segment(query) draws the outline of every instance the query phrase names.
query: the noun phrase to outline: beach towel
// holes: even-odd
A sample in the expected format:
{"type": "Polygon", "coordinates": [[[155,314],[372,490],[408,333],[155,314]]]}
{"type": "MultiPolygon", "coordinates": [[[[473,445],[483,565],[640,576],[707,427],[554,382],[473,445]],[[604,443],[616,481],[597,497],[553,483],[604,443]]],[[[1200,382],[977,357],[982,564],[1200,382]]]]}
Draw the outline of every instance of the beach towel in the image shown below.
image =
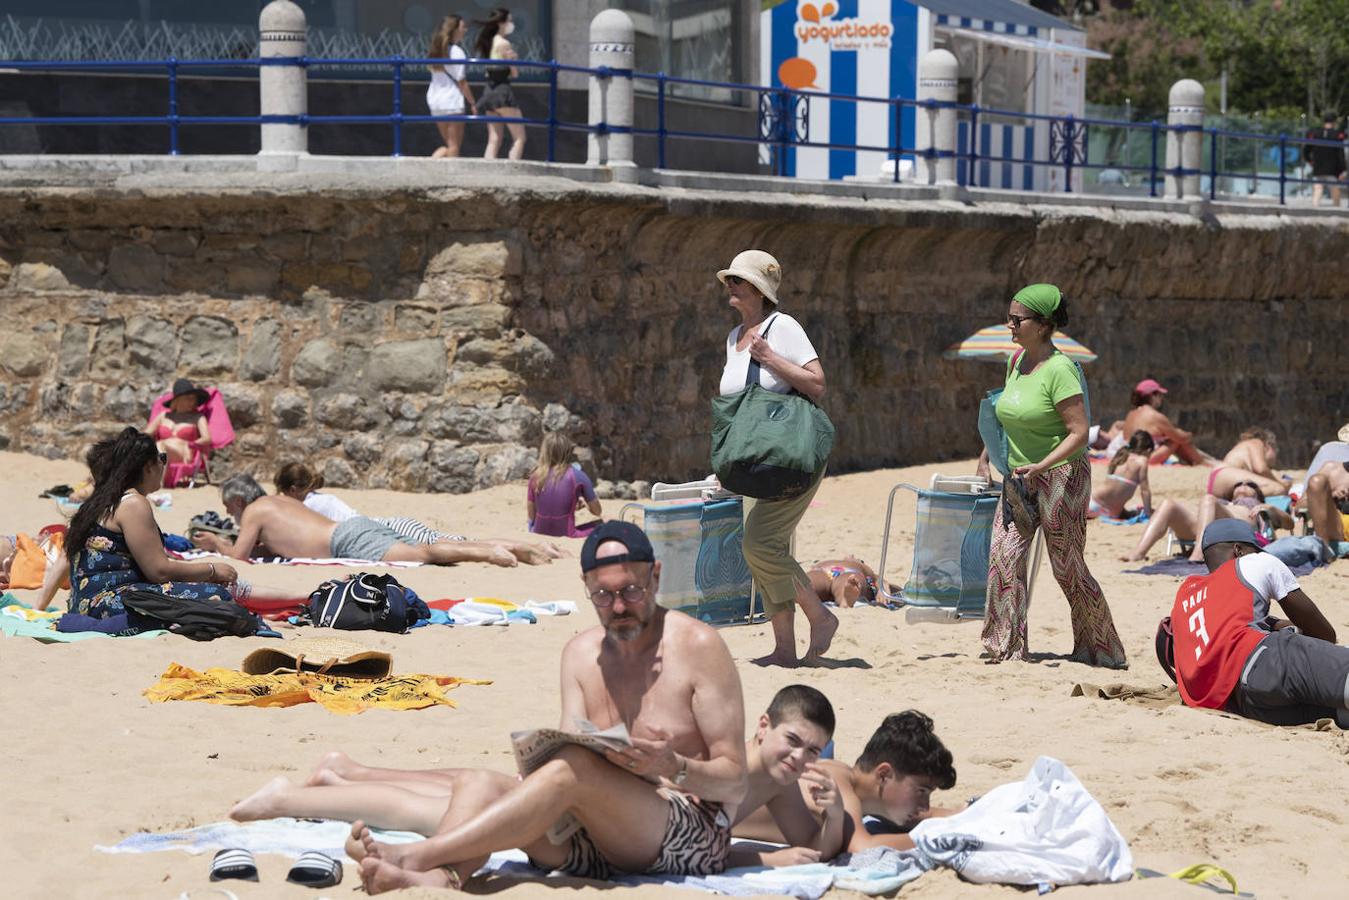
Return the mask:
{"type": "Polygon", "coordinates": [[[407,675],[371,680],[305,673],[277,675],[248,675],[233,669],[213,668],[200,672],[172,662],[157,683],[143,692],[151,702],[161,703],[176,700],[198,700],[216,704],[237,706],[286,707],[309,702],[318,702],[330,711],[344,715],[358,714],[368,709],[420,709],[436,705],[457,706],[444,692],[461,684],[484,685],[491,681],[419,674],[407,675]]]}
{"type": "Polygon", "coordinates": [[[1070,693],[1070,697],[1085,697],[1095,699],[1107,699],[1127,701],[1153,709],[1160,709],[1182,704],[1182,700],[1175,685],[1167,684],[1152,686],[1139,686],[1120,683],[1114,683],[1101,686],[1089,683],[1079,683],[1074,685],[1070,693]]]}
{"type": "Polygon", "coordinates": [[[58,626],[68,615],[56,610],[37,610],[26,604],[13,595],[6,593],[0,600],[0,632],[9,637],[29,637],[44,643],[70,643],[93,638],[121,636],[142,637],[153,637],[168,633],[164,630],[147,631],[132,635],[118,635],[91,630],[65,632],[57,630],[58,626]]]}
{"type": "Polygon", "coordinates": [[[1021,782],[997,786],[957,815],[923,820],[910,833],[924,868],[951,867],[966,881],[1031,886],[1081,884],[1126,881],[1133,875],[1133,859],[1127,844],[1101,807],[1064,763],[1042,755],[1021,782]]]}
{"type": "MultiPolygon", "coordinates": [[[[424,563],[407,561],[375,561],[345,558],[290,558],[274,557],[251,557],[249,562],[253,564],[339,566],[359,568],[372,566],[402,568],[421,567],[424,563]]],[[[215,552],[198,549],[181,552],[166,550],[167,555],[173,558],[186,561],[193,561],[211,558],[227,559],[229,558],[215,552]]]]}
{"type": "Polygon", "coordinates": [[[1109,516],[1107,515],[1098,516],[1097,519],[1105,524],[1119,526],[1141,524],[1146,523],[1150,518],[1142,508],[1131,511],[1125,509],[1125,515],[1120,517],[1109,516]]]}
{"type": "MultiPolygon", "coordinates": [[[[1152,575],[1168,575],[1183,579],[1195,575],[1205,575],[1209,574],[1206,564],[1191,562],[1188,558],[1180,557],[1173,557],[1166,559],[1159,560],[1136,569],[1127,569],[1122,571],[1129,574],[1152,575]]],[[[1290,570],[1296,577],[1308,574],[1315,568],[1312,564],[1308,563],[1303,565],[1290,566],[1290,570]]]]}

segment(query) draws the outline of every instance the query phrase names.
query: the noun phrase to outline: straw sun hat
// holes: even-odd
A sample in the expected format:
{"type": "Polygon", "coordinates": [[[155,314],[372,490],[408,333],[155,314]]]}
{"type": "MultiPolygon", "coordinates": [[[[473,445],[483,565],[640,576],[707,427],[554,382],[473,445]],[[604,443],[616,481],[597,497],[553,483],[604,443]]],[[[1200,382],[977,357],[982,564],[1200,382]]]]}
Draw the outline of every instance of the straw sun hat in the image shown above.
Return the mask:
{"type": "Polygon", "coordinates": [[[1340,441],[1349,442],[1349,423],[1346,423],[1339,431],[1337,436],[1340,441]]]}
{"type": "Polygon", "coordinates": [[[718,271],[717,278],[724,285],[728,276],[736,276],[754,285],[768,302],[778,303],[777,290],[781,282],[781,267],[777,260],[766,252],[759,250],[746,250],[736,255],[728,268],[718,271]]]}
{"type": "Polygon", "coordinates": [[[364,679],[376,679],[388,677],[392,670],[392,658],[390,654],[368,648],[345,638],[333,636],[306,636],[253,651],[244,659],[241,667],[243,672],[250,675],[283,674],[301,671],[364,679]]]}

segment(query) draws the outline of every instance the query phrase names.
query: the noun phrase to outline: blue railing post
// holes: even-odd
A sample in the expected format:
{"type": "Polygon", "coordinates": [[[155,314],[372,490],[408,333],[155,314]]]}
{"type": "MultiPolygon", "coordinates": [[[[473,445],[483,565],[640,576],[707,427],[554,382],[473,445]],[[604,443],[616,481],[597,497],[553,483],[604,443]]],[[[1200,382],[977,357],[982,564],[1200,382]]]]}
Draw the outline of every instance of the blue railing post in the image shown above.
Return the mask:
{"type": "Polygon", "coordinates": [[[1286,198],[1285,194],[1286,182],[1286,133],[1280,132],[1279,137],[1279,199],[1280,205],[1286,205],[1286,198]]]}
{"type": "Polygon", "coordinates": [[[972,185],[976,184],[974,179],[975,167],[979,158],[978,147],[978,119],[980,107],[976,104],[970,106],[970,125],[968,161],[969,170],[967,174],[967,184],[972,185]]]}
{"type": "Polygon", "coordinates": [[[777,175],[786,177],[787,172],[787,143],[790,127],[788,120],[790,113],[790,92],[786,89],[782,89],[775,94],[777,108],[777,119],[776,123],[777,135],[777,175]]]}
{"type": "Polygon", "coordinates": [[[1151,151],[1149,196],[1156,198],[1156,186],[1158,174],[1158,149],[1159,123],[1154,119],[1151,123],[1151,151]]]}
{"type": "Polygon", "coordinates": [[[1210,200],[1216,199],[1216,187],[1218,174],[1217,169],[1217,157],[1218,131],[1216,127],[1210,130],[1210,200]]]}
{"type": "Polygon", "coordinates": [[[549,74],[549,105],[547,159],[550,163],[555,161],[557,125],[558,73],[557,62],[554,58],[550,61],[549,74]]]}
{"type": "Polygon", "coordinates": [[[1065,178],[1065,193],[1072,193],[1072,172],[1075,141],[1074,118],[1071,114],[1064,119],[1064,156],[1065,178]]]}
{"type": "Polygon", "coordinates": [[[657,98],[657,128],[658,150],[658,168],[665,169],[667,164],[666,159],[666,76],[664,72],[658,72],[657,77],[658,93],[657,98]]]}
{"type": "Polygon", "coordinates": [[[894,128],[892,142],[893,178],[893,183],[900,183],[900,170],[902,147],[902,104],[897,98],[892,100],[894,128]]]}
{"type": "Polygon", "coordinates": [[[393,72],[393,111],[392,115],[393,127],[393,157],[402,157],[402,138],[401,133],[402,115],[401,92],[402,88],[403,64],[401,55],[396,55],[392,58],[393,72]]]}
{"type": "Polygon", "coordinates": [[[178,68],[178,61],[175,56],[171,56],[166,60],[168,79],[168,112],[170,136],[170,155],[180,155],[179,140],[179,117],[177,72],[178,68]]]}

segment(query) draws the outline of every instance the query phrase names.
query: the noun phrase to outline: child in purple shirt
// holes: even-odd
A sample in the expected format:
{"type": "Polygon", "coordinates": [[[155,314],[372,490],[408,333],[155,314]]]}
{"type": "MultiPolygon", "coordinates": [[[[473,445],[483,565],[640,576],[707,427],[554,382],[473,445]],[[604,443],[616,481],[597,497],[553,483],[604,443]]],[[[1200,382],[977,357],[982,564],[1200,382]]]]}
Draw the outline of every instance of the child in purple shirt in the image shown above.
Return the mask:
{"type": "Polygon", "coordinates": [[[594,516],[601,516],[601,507],[591,481],[578,465],[571,462],[574,446],[569,438],[555,431],[545,436],[541,445],[539,461],[528,481],[527,506],[530,532],[552,536],[585,537],[600,520],[576,524],[574,515],[583,503],[594,516]]]}

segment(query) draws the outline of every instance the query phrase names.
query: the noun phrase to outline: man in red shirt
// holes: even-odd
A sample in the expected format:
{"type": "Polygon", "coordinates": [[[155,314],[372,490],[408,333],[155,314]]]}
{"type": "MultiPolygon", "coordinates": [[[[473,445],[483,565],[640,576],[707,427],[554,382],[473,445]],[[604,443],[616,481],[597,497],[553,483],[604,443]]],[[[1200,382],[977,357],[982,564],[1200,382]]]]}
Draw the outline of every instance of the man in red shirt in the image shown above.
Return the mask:
{"type": "Polygon", "coordinates": [[[1281,561],[1259,549],[1252,526],[1242,520],[1223,519],[1208,525],[1200,543],[1210,575],[1188,577],[1177,593],[1170,620],[1174,638],[1175,677],[1184,702],[1190,706],[1225,710],[1273,724],[1300,724],[1333,717],[1341,728],[1349,728],[1349,647],[1336,646],[1334,628],[1301,589],[1291,571],[1281,561]],[[1270,616],[1270,601],[1277,601],[1290,620],[1270,616]]]}

